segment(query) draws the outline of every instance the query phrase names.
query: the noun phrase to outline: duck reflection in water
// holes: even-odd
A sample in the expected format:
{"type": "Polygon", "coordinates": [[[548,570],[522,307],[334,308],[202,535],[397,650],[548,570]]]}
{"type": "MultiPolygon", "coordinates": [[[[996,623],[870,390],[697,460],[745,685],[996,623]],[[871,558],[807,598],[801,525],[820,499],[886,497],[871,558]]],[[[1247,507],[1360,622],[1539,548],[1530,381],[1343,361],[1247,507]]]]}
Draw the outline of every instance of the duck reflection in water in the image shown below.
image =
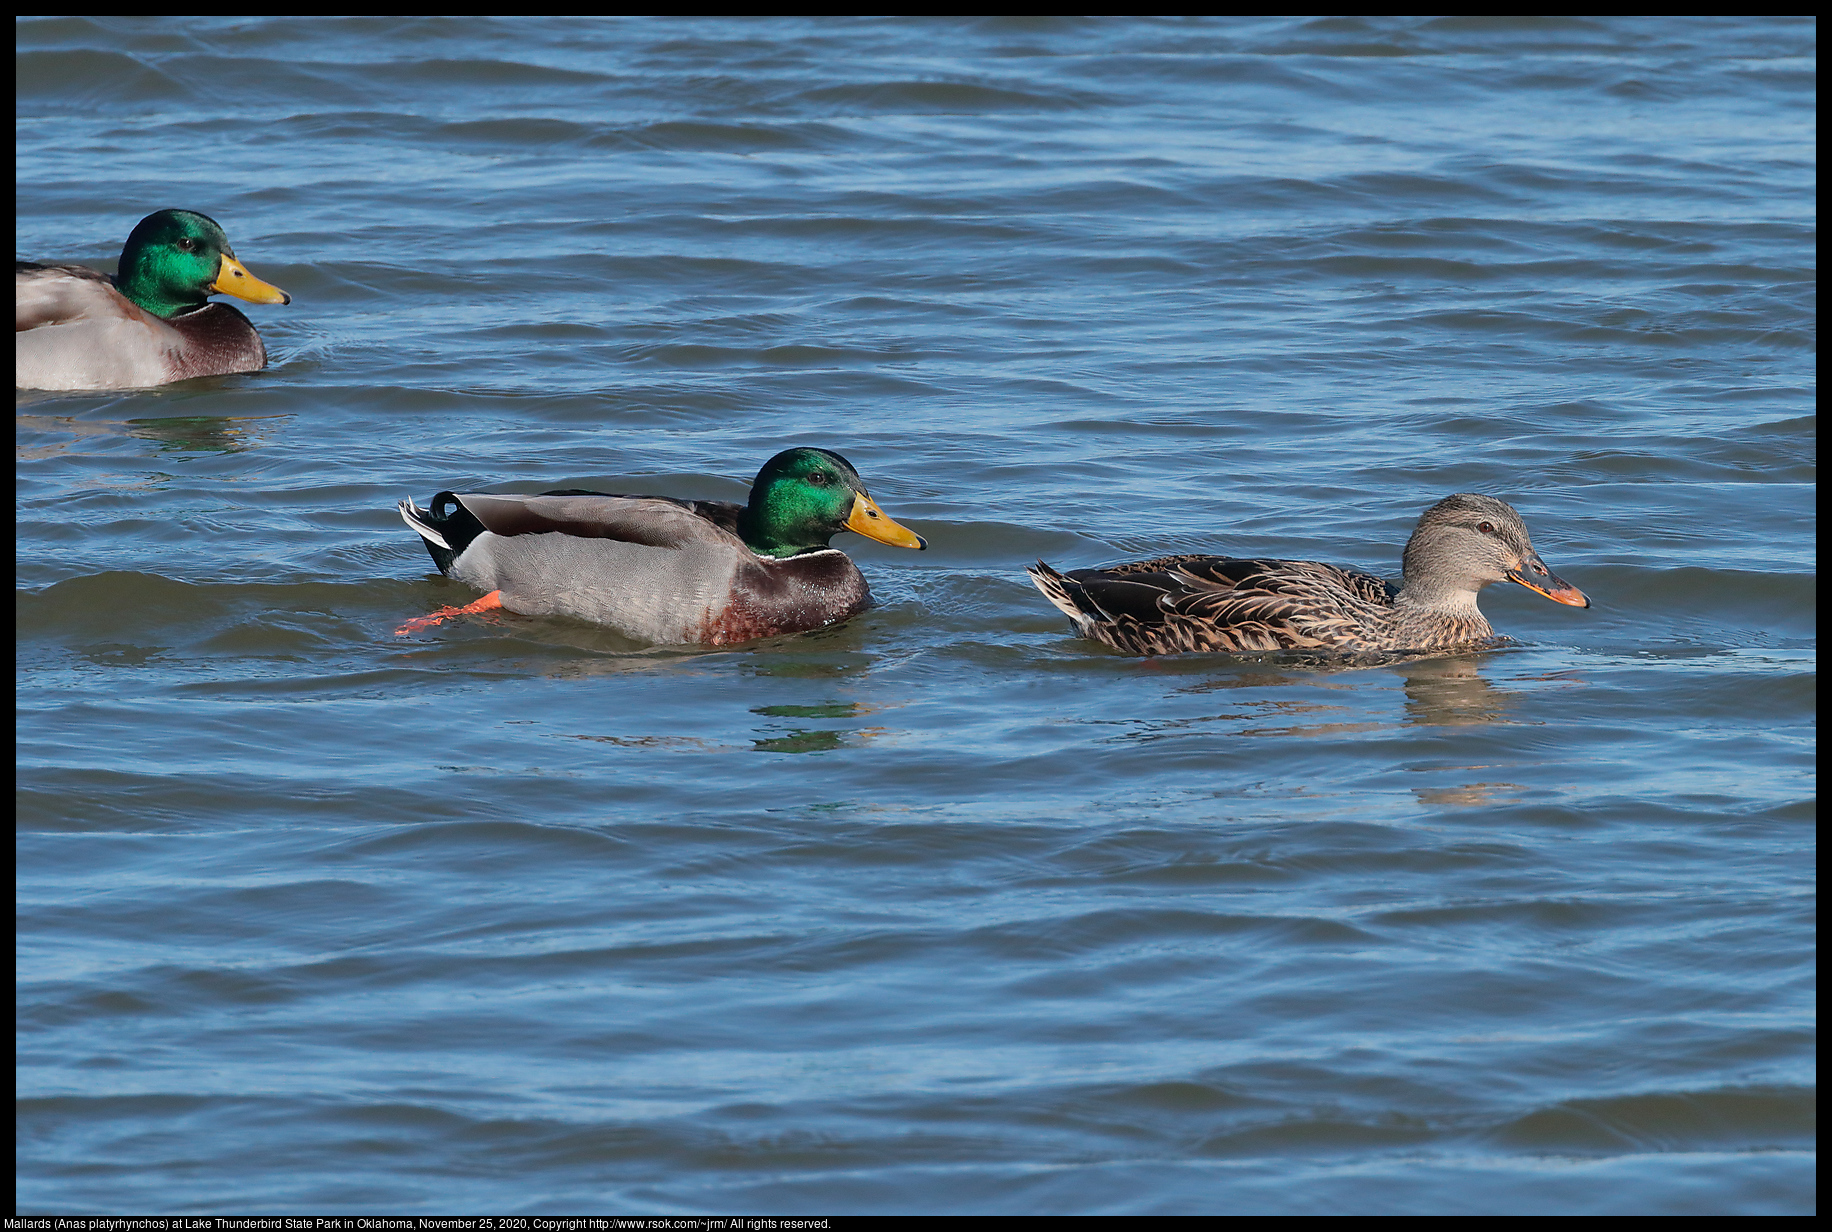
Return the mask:
{"type": "MultiPolygon", "coordinates": [[[[786,732],[769,728],[759,728],[759,738],[753,740],[753,751],[775,753],[801,753],[822,752],[864,745],[888,734],[888,729],[881,727],[847,729],[818,729],[792,728],[786,732]]],[[[778,705],[753,708],[750,712],[768,718],[809,719],[851,718],[871,714],[883,707],[853,702],[836,702],[808,706],[778,705]]]]}
{"type": "MultiPolygon", "coordinates": [[[[1494,664],[1494,658],[1438,658],[1405,663],[1392,669],[1403,677],[1407,700],[1405,721],[1411,725],[1456,726],[1518,722],[1509,714],[1524,701],[1524,692],[1491,683],[1481,671],[1485,663],[1494,664]]],[[[1579,687],[1584,682],[1568,670],[1547,675],[1510,677],[1515,680],[1538,680],[1579,687]]]]}
{"type": "Polygon", "coordinates": [[[161,451],[194,454],[234,454],[268,444],[272,432],[271,421],[289,418],[285,416],[235,417],[195,416],[110,420],[16,414],[16,429],[22,434],[67,435],[70,439],[49,444],[21,447],[18,460],[28,461],[63,455],[84,455],[86,438],[109,440],[129,437],[154,442],[161,451]]]}
{"type": "Polygon", "coordinates": [[[242,452],[266,443],[266,433],[252,426],[257,422],[246,417],[185,416],[126,421],[130,435],[157,443],[163,451],[228,454],[242,452]]]}
{"type": "MultiPolygon", "coordinates": [[[[1525,700],[1523,691],[1492,684],[1483,666],[1492,674],[1500,660],[1494,655],[1448,657],[1432,654],[1362,656],[1353,661],[1316,659],[1290,654],[1263,656],[1231,656],[1233,671],[1173,689],[1173,695],[1234,694],[1239,698],[1226,713],[1197,717],[1157,718],[1141,723],[1132,738],[1155,739],[1216,723],[1230,725],[1237,736],[1332,736],[1389,729],[1395,721],[1382,702],[1374,715],[1351,699],[1357,692],[1365,695],[1369,671],[1389,671],[1399,676],[1406,701],[1398,722],[1418,726],[1471,726],[1522,722],[1513,715],[1525,700]],[[1260,725],[1259,721],[1274,717],[1296,721],[1273,726],[1260,725]],[[1286,696],[1285,690],[1305,690],[1286,696]]],[[[1583,683],[1567,670],[1548,675],[1510,677],[1574,685],[1583,683]]]]}
{"type": "Polygon", "coordinates": [[[1464,657],[1420,660],[1392,668],[1402,679],[1406,698],[1404,722],[1409,725],[1436,726],[1460,726],[1513,722],[1509,715],[1521,698],[1517,692],[1495,686],[1482,674],[1478,660],[1464,657]]]}

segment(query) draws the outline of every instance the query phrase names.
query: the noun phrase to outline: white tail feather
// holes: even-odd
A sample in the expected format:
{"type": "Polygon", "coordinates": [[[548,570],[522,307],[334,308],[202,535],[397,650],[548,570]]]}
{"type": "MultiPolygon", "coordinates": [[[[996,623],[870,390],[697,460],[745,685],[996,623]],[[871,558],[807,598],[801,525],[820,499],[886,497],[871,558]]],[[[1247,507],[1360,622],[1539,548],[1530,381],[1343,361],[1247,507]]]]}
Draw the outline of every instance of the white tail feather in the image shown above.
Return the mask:
{"type": "Polygon", "coordinates": [[[453,550],[443,536],[429,524],[420,519],[426,514],[414,504],[411,499],[399,501],[398,508],[405,522],[425,539],[436,545],[449,551],[453,550]]]}

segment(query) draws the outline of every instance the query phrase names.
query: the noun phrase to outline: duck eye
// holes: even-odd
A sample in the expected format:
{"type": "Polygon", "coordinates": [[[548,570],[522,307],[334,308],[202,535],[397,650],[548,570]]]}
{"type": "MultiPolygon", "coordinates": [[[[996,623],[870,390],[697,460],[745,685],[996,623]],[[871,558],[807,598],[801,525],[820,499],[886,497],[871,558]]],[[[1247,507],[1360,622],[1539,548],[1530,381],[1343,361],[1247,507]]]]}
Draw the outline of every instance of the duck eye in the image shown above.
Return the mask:
{"type": "Polygon", "coordinates": [[[1482,534],[1494,534],[1494,527],[1490,522],[1484,521],[1479,524],[1478,529],[1482,534]]]}
{"type": "Polygon", "coordinates": [[[195,250],[197,245],[195,239],[185,238],[178,241],[178,247],[182,250],[188,252],[195,250]]]}
{"type": "Polygon", "coordinates": [[[830,484],[831,480],[830,476],[826,473],[817,471],[812,473],[808,478],[810,483],[820,486],[826,486],[830,484]]]}

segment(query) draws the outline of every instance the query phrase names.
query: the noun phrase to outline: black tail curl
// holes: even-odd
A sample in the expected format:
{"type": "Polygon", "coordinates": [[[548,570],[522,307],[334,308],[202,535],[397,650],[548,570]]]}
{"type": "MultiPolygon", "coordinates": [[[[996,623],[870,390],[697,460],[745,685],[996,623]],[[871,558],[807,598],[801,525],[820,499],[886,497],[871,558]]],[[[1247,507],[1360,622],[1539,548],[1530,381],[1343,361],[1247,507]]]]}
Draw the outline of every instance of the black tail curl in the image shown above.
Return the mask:
{"type": "Polygon", "coordinates": [[[448,490],[436,493],[423,513],[425,523],[439,533],[449,546],[442,546],[423,536],[422,540],[440,573],[449,574],[452,563],[480,535],[486,532],[484,524],[464,506],[456,494],[448,490]]]}

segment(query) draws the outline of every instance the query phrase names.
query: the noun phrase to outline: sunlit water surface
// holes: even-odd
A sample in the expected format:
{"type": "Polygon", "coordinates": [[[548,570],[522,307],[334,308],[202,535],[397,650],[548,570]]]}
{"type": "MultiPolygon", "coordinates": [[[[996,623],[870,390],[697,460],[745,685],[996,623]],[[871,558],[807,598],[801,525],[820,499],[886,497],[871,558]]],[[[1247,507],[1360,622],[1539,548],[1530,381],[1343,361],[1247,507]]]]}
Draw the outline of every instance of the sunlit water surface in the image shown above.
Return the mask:
{"type": "Polygon", "coordinates": [[[116,396],[19,395],[18,1205],[23,1211],[1804,1214],[1813,1206],[1814,25],[1751,19],[1080,22],[288,20],[27,20],[18,25],[18,253],[110,265],[143,212],[183,205],[218,217],[249,268],[294,293],[291,308],[250,308],[275,357],[268,372],[116,396]],[[921,556],[843,536],[882,604],[845,627],[718,652],[632,646],[593,626],[503,614],[397,639],[401,620],[474,595],[439,578],[393,504],[441,489],[583,487],[734,499],[765,456],[810,443],[850,456],[885,509],[931,539],[921,556]],[[1389,573],[1420,509],[1460,489],[1513,500],[1549,564],[1596,600],[1583,612],[1504,586],[1484,594],[1505,649],[1364,671],[1200,657],[1139,662],[1078,639],[1021,574],[1177,549],[1318,558],[1389,573]]]}

